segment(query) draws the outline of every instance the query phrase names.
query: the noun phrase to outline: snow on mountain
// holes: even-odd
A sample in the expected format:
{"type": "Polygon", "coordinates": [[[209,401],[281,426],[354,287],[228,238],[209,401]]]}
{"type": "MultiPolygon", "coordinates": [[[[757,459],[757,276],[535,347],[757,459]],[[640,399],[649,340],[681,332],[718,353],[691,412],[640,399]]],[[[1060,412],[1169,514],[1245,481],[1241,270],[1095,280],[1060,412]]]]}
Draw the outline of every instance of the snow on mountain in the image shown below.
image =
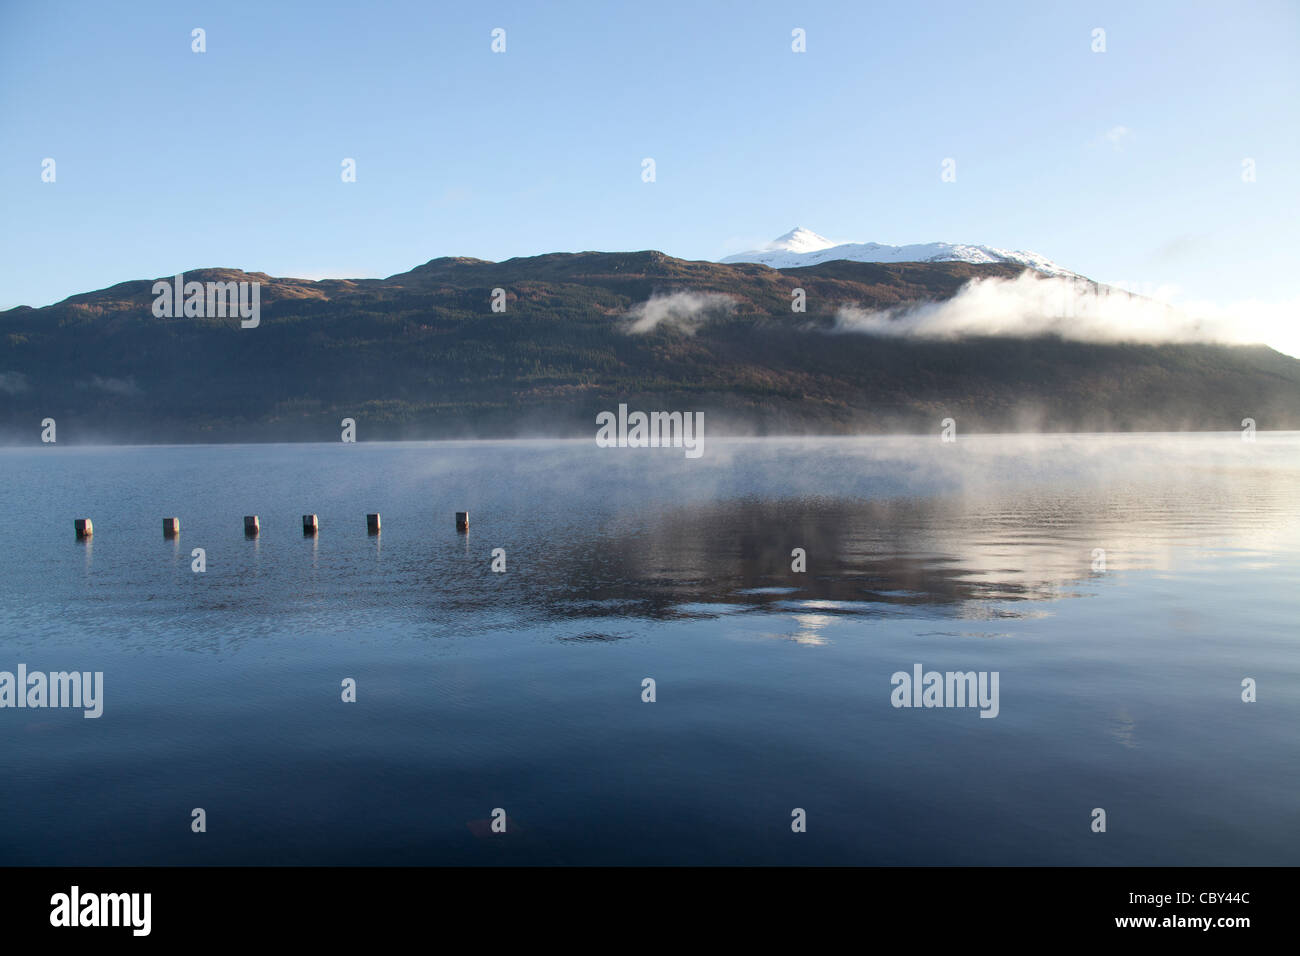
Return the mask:
{"type": "Polygon", "coordinates": [[[797,227],[765,246],[763,250],[785,252],[799,254],[811,253],[834,247],[837,243],[803,227],[797,227]]]}
{"type": "Polygon", "coordinates": [[[773,268],[796,268],[836,260],[889,263],[959,261],[978,263],[1012,263],[1026,266],[1046,275],[1069,277],[1077,275],[1037,253],[1022,251],[1011,251],[980,245],[937,242],[896,246],[873,243],[837,243],[802,227],[797,227],[762,247],[723,258],[722,263],[750,262],[763,264],[773,268]]]}

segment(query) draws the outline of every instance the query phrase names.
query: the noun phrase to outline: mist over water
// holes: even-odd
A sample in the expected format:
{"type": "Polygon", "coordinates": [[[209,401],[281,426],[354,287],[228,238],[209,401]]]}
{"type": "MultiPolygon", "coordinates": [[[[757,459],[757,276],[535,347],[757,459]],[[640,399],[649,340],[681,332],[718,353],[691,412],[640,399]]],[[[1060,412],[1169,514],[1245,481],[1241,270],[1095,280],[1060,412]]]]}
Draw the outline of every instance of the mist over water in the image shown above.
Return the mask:
{"type": "Polygon", "coordinates": [[[586,441],[2,449],[5,528],[0,534],[0,668],[103,670],[104,716],[57,710],[0,710],[11,773],[0,779],[0,858],[13,863],[870,863],[1293,864],[1300,861],[1298,619],[1300,434],[1259,433],[1253,443],[1232,435],[1030,436],[708,441],[703,459],[686,460],[678,449],[601,449],[586,441]],[[1001,672],[1001,711],[992,721],[964,709],[893,709],[890,676],[919,662],[928,669],[1001,672]],[[494,806],[507,808],[513,831],[499,840],[475,835],[494,806]],[[213,834],[189,833],[190,808],[205,807],[213,834]],[[1089,812],[1105,806],[1111,833],[1091,834],[1089,812]],[[93,540],[74,540],[72,518],[94,519],[93,540]],[[791,808],[808,809],[808,833],[790,834],[791,808]],[[1240,701],[1243,677],[1259,681],[1259,703],[1240,701]],[[261,537],[244,539],[242,515],[260,515],[261,537]],[[319,513],[320,535],[304,538],[300,515],[319,513]],[[339,701],[342,678],[357,679],[357,704],[339,701]],[[180,516],[180,538],[164,540],[161,518],[180,516]],[[490,572],[492,549],[506,549],[507,573],[490,572]],[[657,702],[641,702],[642,678],[657,680],[657,702]],[[382,513],[382,534],[366,535],[365,513],[382,513]],[[194,547],[206,549],[207,572],[190,571],[194,547]],[[791,571],[793,548],[807,551],[807,572],[791,571]],[[456,533],[453,512],[470,511],[469,534],[456,533]]]}

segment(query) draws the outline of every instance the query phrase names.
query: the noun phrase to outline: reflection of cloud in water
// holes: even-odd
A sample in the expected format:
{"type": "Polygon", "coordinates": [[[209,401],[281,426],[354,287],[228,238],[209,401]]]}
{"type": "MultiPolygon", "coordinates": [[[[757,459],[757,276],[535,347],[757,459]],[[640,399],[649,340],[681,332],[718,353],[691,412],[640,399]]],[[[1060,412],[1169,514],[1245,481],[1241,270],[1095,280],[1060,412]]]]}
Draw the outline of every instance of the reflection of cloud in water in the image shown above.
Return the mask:
{"type": "MultiPolygon", "coordinates": [[[[622,507],[604,521],[562,569],[542,613],[565,615],[572,599],[624,598],[652,618],[709,612],[814,610],[827,615],[897,616],[938,615],[977,620],[1046,616],[1048,609],[1029,610],[1028,603],[1092,596],[1134,570],[1170,571],[1185,566],[1194,550],[1222,555],[1233,547],[1254,566],[1294,545],[1300,525],[1289,501],[1300,484],[1296,441],[1271,447],[1266,468],[1237,436],[1149,436],[1150,450],[1136,436],[987,440],[980,453],[967,453],[966,472],[954,487],[930,493],[853,497],[834,494],[852,481],[826,480],[821,495],[746,496],[622,507]],[[807,552],[807,571],[798,574],[790,569],[793,547],[807,552]],[[1105,550],[1105,571],[1093,570],[1095,549],[1105,550]]],[[[910,447],[921,467],[933,469],[934,450],[917,438],[910,447]]],[[[846,441],[829,456],[834,468],[851,461],[844,451],[862,444],[846,441]]],[[[874,450],[863,453],[863,468],[880,467],[874,450]]],[[[743,468],[734,448],[730,465],[743,468]]],[[[885,440],[901,458],[897,440],[885,440]]]]}
{"type": "Polygon", "coordinates": [[[761,633],[761,637],[793,642],[810,646],[821,646],[829,644],[830,640],[822,631],[835,620],[832,616],[804,613],[797,613],[790,616],[795,626],[794,630],[776,632],[770,631],[761,633]]]}
{"type": "Polygon", "coordinates": [[[1129,749],[1137,749],[1138,745],[1135,738],[1136,725],[1134,720],[1127,712],[1119,711],[1113,715],[1110,732],[1112,737],[1119,743],[1129,749]]]}
{"type": "Polygon", "coordinates": [[[812,614],[795,614],[794,619],[800,629],[790,637],[795,642],[808,645],[822,645],[828,643],[827,638],[821,632],[833,619],[827,616],[812,614]]]}

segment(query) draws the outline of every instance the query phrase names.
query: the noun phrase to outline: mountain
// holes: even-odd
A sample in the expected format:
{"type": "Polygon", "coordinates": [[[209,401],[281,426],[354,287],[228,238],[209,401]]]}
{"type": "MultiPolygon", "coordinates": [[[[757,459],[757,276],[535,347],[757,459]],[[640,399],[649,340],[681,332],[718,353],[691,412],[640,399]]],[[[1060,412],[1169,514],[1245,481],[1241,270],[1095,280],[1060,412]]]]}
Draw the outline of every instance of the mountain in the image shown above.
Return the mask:
{"type": "Polygon", "coordinates": [[[1300,428],[1300,362],[1263,346],[1088,344],[1049,336],[928,341],[842,332],[838,321],[844,305],[876,310],[951,298],[972,279],[1015,278],[1024,268],[1010,263],[877,263],[837,261],[782,272],[760,264],[689,261],[649,252],[549,254],[501,262],[443,257],[384,279],[310,281],[228,269],[187,271],[186,281],[260,283],[260,324],[243,329],[238,318],[157,318],[153,313],[152,278],[130,281],[44,307],[0,311],[0,439],[37,444],[44,418],[56,419],[59,443],[288,440],[338,441],[342,418],[355,418],[359,440],[484,436],[594,436],[597,412],[618,409],[704,411],[709,434],[845,433],[899,430],[934,433],[943,417],[955,417],[963,434],[981,430],[1236,429],[1249,416],[1262,428],[1300,428]],[[804,289],[807,312],[791,311],[793,289],[804,289]]]}
{"type": "Polygon", "coordinates": [[[940,242],[894,246],[875,243],[837,243],[802,227],[797,227],[760,248],[726,257],[721,263],[760,263],[776,269],[799,268],[837,260],[865,262],[941,262],[958,261],[979,264],[1003,263],[1027,267],[1045,275],[1072,277],[1077,275],[1036,253],[1004,250],[981,245],[959,244],[940,242]]]}

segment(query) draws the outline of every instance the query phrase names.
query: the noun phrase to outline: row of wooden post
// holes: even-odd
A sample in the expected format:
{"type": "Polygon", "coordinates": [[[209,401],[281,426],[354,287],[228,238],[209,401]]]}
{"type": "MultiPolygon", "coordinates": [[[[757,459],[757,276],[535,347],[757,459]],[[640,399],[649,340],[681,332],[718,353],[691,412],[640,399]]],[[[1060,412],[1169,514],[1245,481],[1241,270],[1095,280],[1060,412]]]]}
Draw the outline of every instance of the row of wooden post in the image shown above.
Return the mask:
{"type": "MultiPolygon", "coordinates": [[[[93,522],[88,518],[79,518],[74,521],[77,538],[81,539],[93,537],[93,522]]],[[[316,514],[302,515],[303,534],[309,536],[317,534],[319,530],[319,520],[316,514]]],[[[179,536],[180,524],[178,517],[163,518],[163,533],[165,538],[173,538],[179,536]]],[[[257,515],[244,516],[244,529],[246,537],[254,537],[260,535],[260,521],[257,515]]],[[[366,514],[367,531],[371,534],[379,534],[381,529],[381,518],[379,513],[366,514]]],[[[455,523],[458,531],[467,532],[469,524],[469,511],[455,512],[455,523]]]]}

